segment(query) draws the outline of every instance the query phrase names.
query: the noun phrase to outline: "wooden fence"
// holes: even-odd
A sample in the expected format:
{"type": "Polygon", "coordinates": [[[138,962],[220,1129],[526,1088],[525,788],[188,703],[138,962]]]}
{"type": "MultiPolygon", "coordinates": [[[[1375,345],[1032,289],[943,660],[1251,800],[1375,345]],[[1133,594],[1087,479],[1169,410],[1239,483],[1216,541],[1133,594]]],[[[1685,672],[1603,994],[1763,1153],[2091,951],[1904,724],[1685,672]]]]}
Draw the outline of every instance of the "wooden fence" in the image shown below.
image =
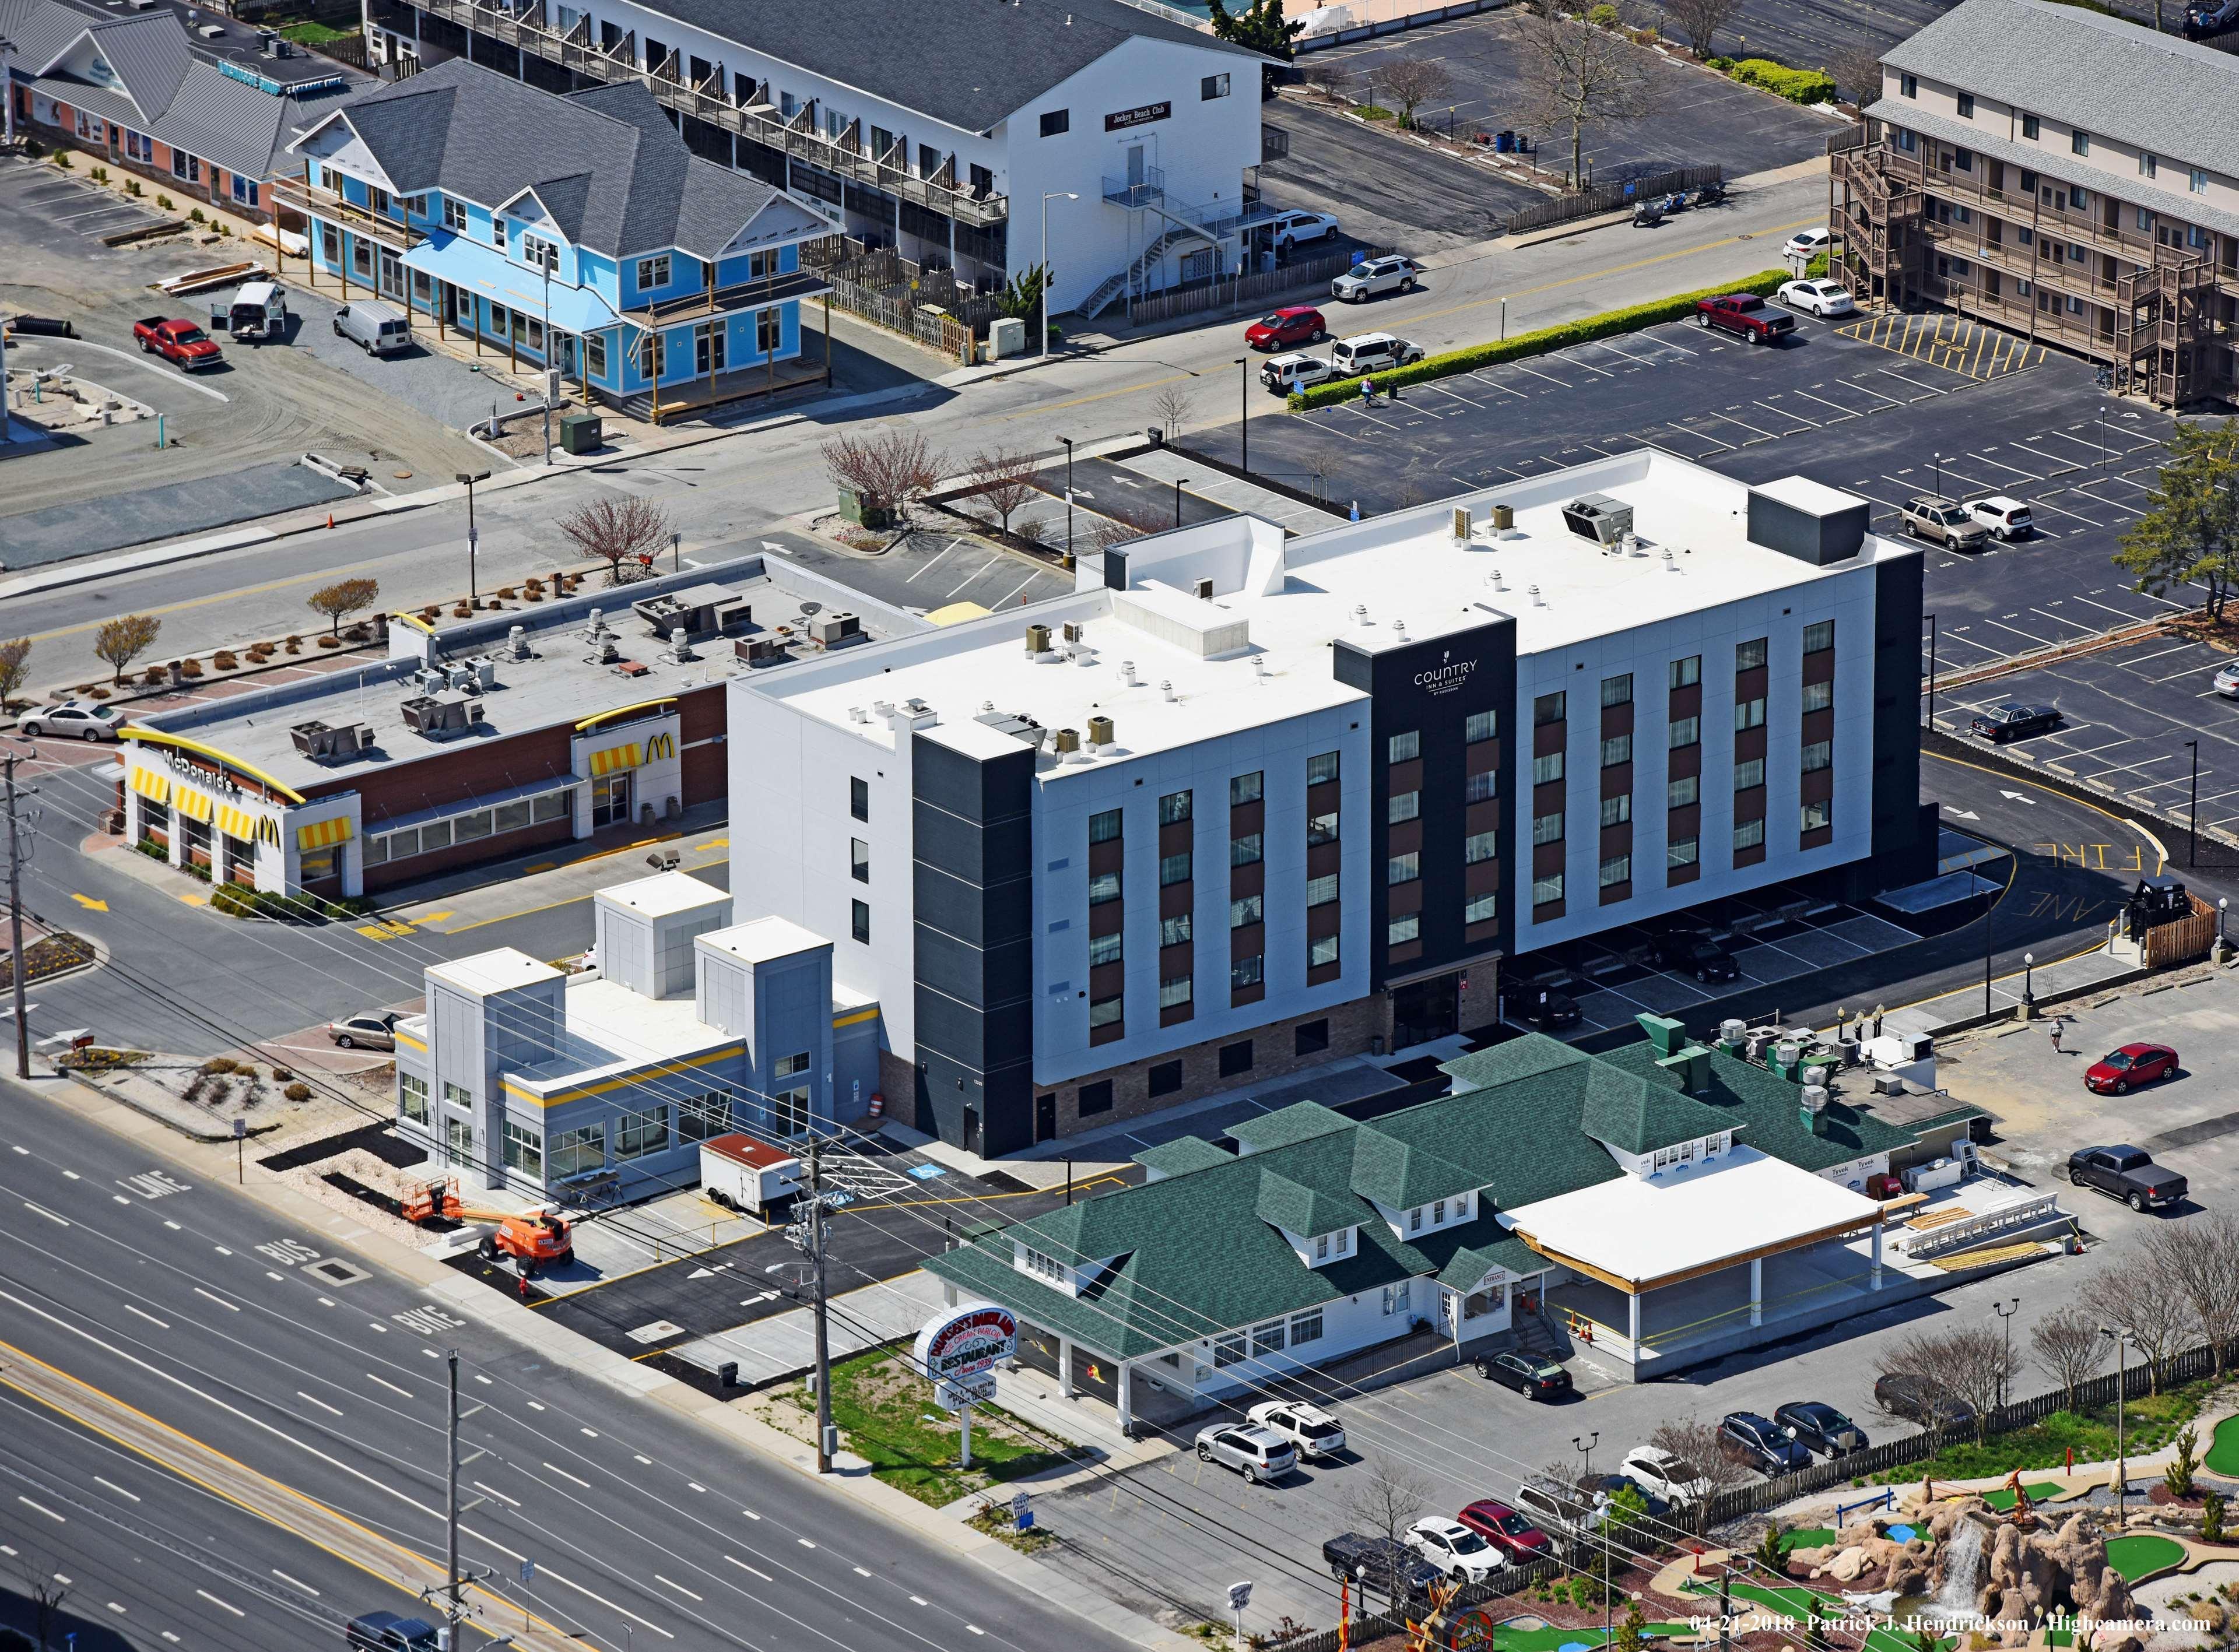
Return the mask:
{"type": "Polygon", "coordinates": [[[2143,947],[2144,965],[2149,969],[2160,969],[2206,956],[2214,944],[2218,926],[2218,912],[2197,895],[2189,895],[2192,911],[2188,918],[2148,928],[2143,947]]]}
{"type": "Polygon", "coordinates": [[[990,323],[1003,312],[999,297],[976,293],[956,278],[953,269],[920,265],[905,258],[892,246],[871,247],[851,236],[832,236],[802,244],[803,266],[820,271],[832,282],[834,307],[909,338],[957,362],[970,364],[975,342],[986,336],[990,323]]]}
{"type": "Polygon", "coordinates": [[[1134,300],[1131,320],[1135,324],[1153,323],[1225,306],[1240,306],[1311,287],[1322,287],[1361,260],[1386,255],[1392,249],[1381,247],[1357,253],[1343,252],[1294,261],[1270,271],[1239,276],[1217,277],[1206,283],[1156,293],[1134,300]]]}
{"type": "Polygon", "coordinates": [[[1695,189],[1723,181],[1722,165],[1712,163],[1644,175],[1631,180],[1598,185],[1522,209],[1503,219],[1503,233],[1511,235],[1622,209],[1637,199],[1651,198],[1678,190],[1695,189]]]}

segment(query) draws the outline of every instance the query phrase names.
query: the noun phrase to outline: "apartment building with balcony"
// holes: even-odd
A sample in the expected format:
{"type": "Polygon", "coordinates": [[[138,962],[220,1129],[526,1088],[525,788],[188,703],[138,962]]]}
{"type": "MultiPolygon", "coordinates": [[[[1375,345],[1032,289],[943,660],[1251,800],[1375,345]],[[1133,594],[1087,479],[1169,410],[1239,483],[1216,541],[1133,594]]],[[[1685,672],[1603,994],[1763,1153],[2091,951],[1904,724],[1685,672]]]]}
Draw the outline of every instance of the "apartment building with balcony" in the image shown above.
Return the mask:
{"type": "Polygon", "coordinates": [[[1085,561],[1074,594],[731,685],[734,786],[764,805],[734,822],[732,885],[741,906],[834,938],[834,981],[883,1006],[882,1091],[890,1115],[973,1150],[998,1155],[1345,1054],[1402,1048],[1492,1021],[1503,961],[1737,892],[1817,875],[1852,897],[1927,875],[1935,835],[1917,796],[1920,554],[1869,534],[1867,502],[1795,477],[1752,488],[1663,454],[1636,454],[1299,538],[1246,515],[1156,534],[1085,561]]]}
{"type": "Polygon", "coordinates": [[[1856,134],[1837,141],[1830,179],[1835,273],[1862,298],[1946,307],[2110,366],[2118,388],[2174,407],[2234,394],[2236,315],[2239,315],[2239,136],[2227,114],[2239,104],[2239,58],[2116,17],[2048,0],[1968,0],[1888,53],[1881,90],[1856,134]]]}
{"type": "Polygon", "coordinates": [[[461,56],[559,94],[621,82],[648,86],[695,156],[735,168],[815,208],[833,228],[987,289],[1042,262],[1045,215],[1054,313],[1238,268],[1252,225],[1272,216],[1256,202],[1256,169],[1286,137],[1260,122],[1259,56],[1221,42],[1180,13],[1113,0],[950,0],[907,5],[900,0],[776,0],[747,10],[712,0],[532,0],[513,6],[474,0],[366,0],[369,54],[392,76],[461,56]]]}

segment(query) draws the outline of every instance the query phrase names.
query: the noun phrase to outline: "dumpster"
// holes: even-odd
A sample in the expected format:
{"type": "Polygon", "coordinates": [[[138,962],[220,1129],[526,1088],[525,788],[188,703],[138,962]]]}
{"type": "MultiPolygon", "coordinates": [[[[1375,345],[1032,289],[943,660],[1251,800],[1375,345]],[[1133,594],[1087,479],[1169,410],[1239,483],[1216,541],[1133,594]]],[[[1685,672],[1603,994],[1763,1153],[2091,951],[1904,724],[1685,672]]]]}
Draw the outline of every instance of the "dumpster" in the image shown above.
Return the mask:
{"type": "Polygon", "coordinates": [[[602,420],[595,413],[585,412],[566,415],[561,419],[561,444],[564,451],[577,455],[595,454],[603,445],[602,420]]]}

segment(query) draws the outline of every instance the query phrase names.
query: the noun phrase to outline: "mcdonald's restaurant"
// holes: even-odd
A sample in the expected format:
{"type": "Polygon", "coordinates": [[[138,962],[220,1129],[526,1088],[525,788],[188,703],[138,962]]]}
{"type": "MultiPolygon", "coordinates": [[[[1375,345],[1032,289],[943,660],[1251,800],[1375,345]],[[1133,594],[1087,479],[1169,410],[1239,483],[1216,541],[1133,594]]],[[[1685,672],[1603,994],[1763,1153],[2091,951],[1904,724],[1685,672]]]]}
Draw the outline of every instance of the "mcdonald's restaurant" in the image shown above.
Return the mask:
{"type": "Polygon", "coordinates": [[[193,879],[278,894],[343,899],[379,895],[467,866],[521,859],[581,839],[627,844],[683,830],[688,811],[721,803],[728,793],[726,685],[730,677],[924,628],[923,621],[764,553],[556,601],[510,604],[441,628],[405,614],[389,617],[386,656],[320,660],[330,670],[136,720],[123,731],[116,826],[130,842],[193,879]]]}

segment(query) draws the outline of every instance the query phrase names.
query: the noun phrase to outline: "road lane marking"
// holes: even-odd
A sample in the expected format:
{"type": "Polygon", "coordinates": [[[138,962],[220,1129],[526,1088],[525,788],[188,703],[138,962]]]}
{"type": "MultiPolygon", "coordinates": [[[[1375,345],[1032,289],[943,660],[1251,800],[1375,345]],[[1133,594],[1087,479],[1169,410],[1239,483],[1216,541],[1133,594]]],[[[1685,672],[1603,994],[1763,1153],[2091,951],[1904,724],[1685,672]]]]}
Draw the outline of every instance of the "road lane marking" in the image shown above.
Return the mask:
{"type": "Polygon", "coordinates": [[[321,1596],[321,1591],[276,1569],[272,1569],[271,1575],[290,1586],[315,1597],[321,1596]]]}
{"type": "Polygon", "coordinates": [[[56,1213],[31,1202],[23,1201],[24,1208],[64,1227],[74,1225],[64,1218],[56,1213]]]}
{"type": "Polygon", "coordinates": [[[96,1483],[102,1485],[135,1503],[143,1501],[139,1496],[114,1483],[100,1476],[94,1476],[96,1483]]]}
{"type": "Polygon", "coordinates": [[[704,1596],[660,1574],[654,1574],[655,1580],[680,1594],[698,1602],[704,1602],[704,1596]]]}
{"type": "Polygon", "coordinates": [[[67,1523],[67,1517],[29,1498],[19,1494],[17,1501],[58,1523],[67,1523]]]}
{"type": "Polygon", "coordinates": [[[410,1390],[387,1380],[375,1374],[367,1372],[368,1379],[406,1398],[415,1397],[410,1390]]]}
{"type": "Polygon", "coordinates": [[[731,1564],[765,1582],[774,1582],[771,1575],[761,1571],[733,1556],[727,1554],[723,1557],[731,1564]]]}
{"type": "Polygon", "coordinates": [[[246,1614],[240,1609],[207,1591],[197,1588],[195,1593],[202,1598],[239,1617],[245,1617],[246,1614]]]}
{"type": "Polygon", "coordinates": [[[545,1566],[539,1566],[537,1576],[551,1578],[670,1640],[676,1638],[671,1632],[600,1596],[561,1573],[545,1566]]]}
{"type": "Polygon", "coordinates": [[[586,1489],[591,1489],[589,1483],[558,1468],[546,1461],[541,1463],[548,1470],[586,1489]]]}
{"type": "Polygon", "coordinates": [[[479,1481],[472,1483],[477,1489],[488,1495],[517,1509],[522,1506],[517,1501],[479,1481]]]}
{"type": "Polygon", "coordinates": [[[197,1285],[193,1287],[195,1293],[203,1297],[230,1311],[241,1311],[237,1306],[197,1285]]]}
{"type": "Polygon", "coordinates": [[[341,1410],[302,1390],[297,1390],[298,1397],[338,1417],[345,1415],[341,1410]]]}
{"type": "Polygon", "coordinates": [[[167,1323],[129,1303],[122,1304],[126,1311],[132,1313],[161,1329],[168,1330],[172,1327],[167,1323]]]}

